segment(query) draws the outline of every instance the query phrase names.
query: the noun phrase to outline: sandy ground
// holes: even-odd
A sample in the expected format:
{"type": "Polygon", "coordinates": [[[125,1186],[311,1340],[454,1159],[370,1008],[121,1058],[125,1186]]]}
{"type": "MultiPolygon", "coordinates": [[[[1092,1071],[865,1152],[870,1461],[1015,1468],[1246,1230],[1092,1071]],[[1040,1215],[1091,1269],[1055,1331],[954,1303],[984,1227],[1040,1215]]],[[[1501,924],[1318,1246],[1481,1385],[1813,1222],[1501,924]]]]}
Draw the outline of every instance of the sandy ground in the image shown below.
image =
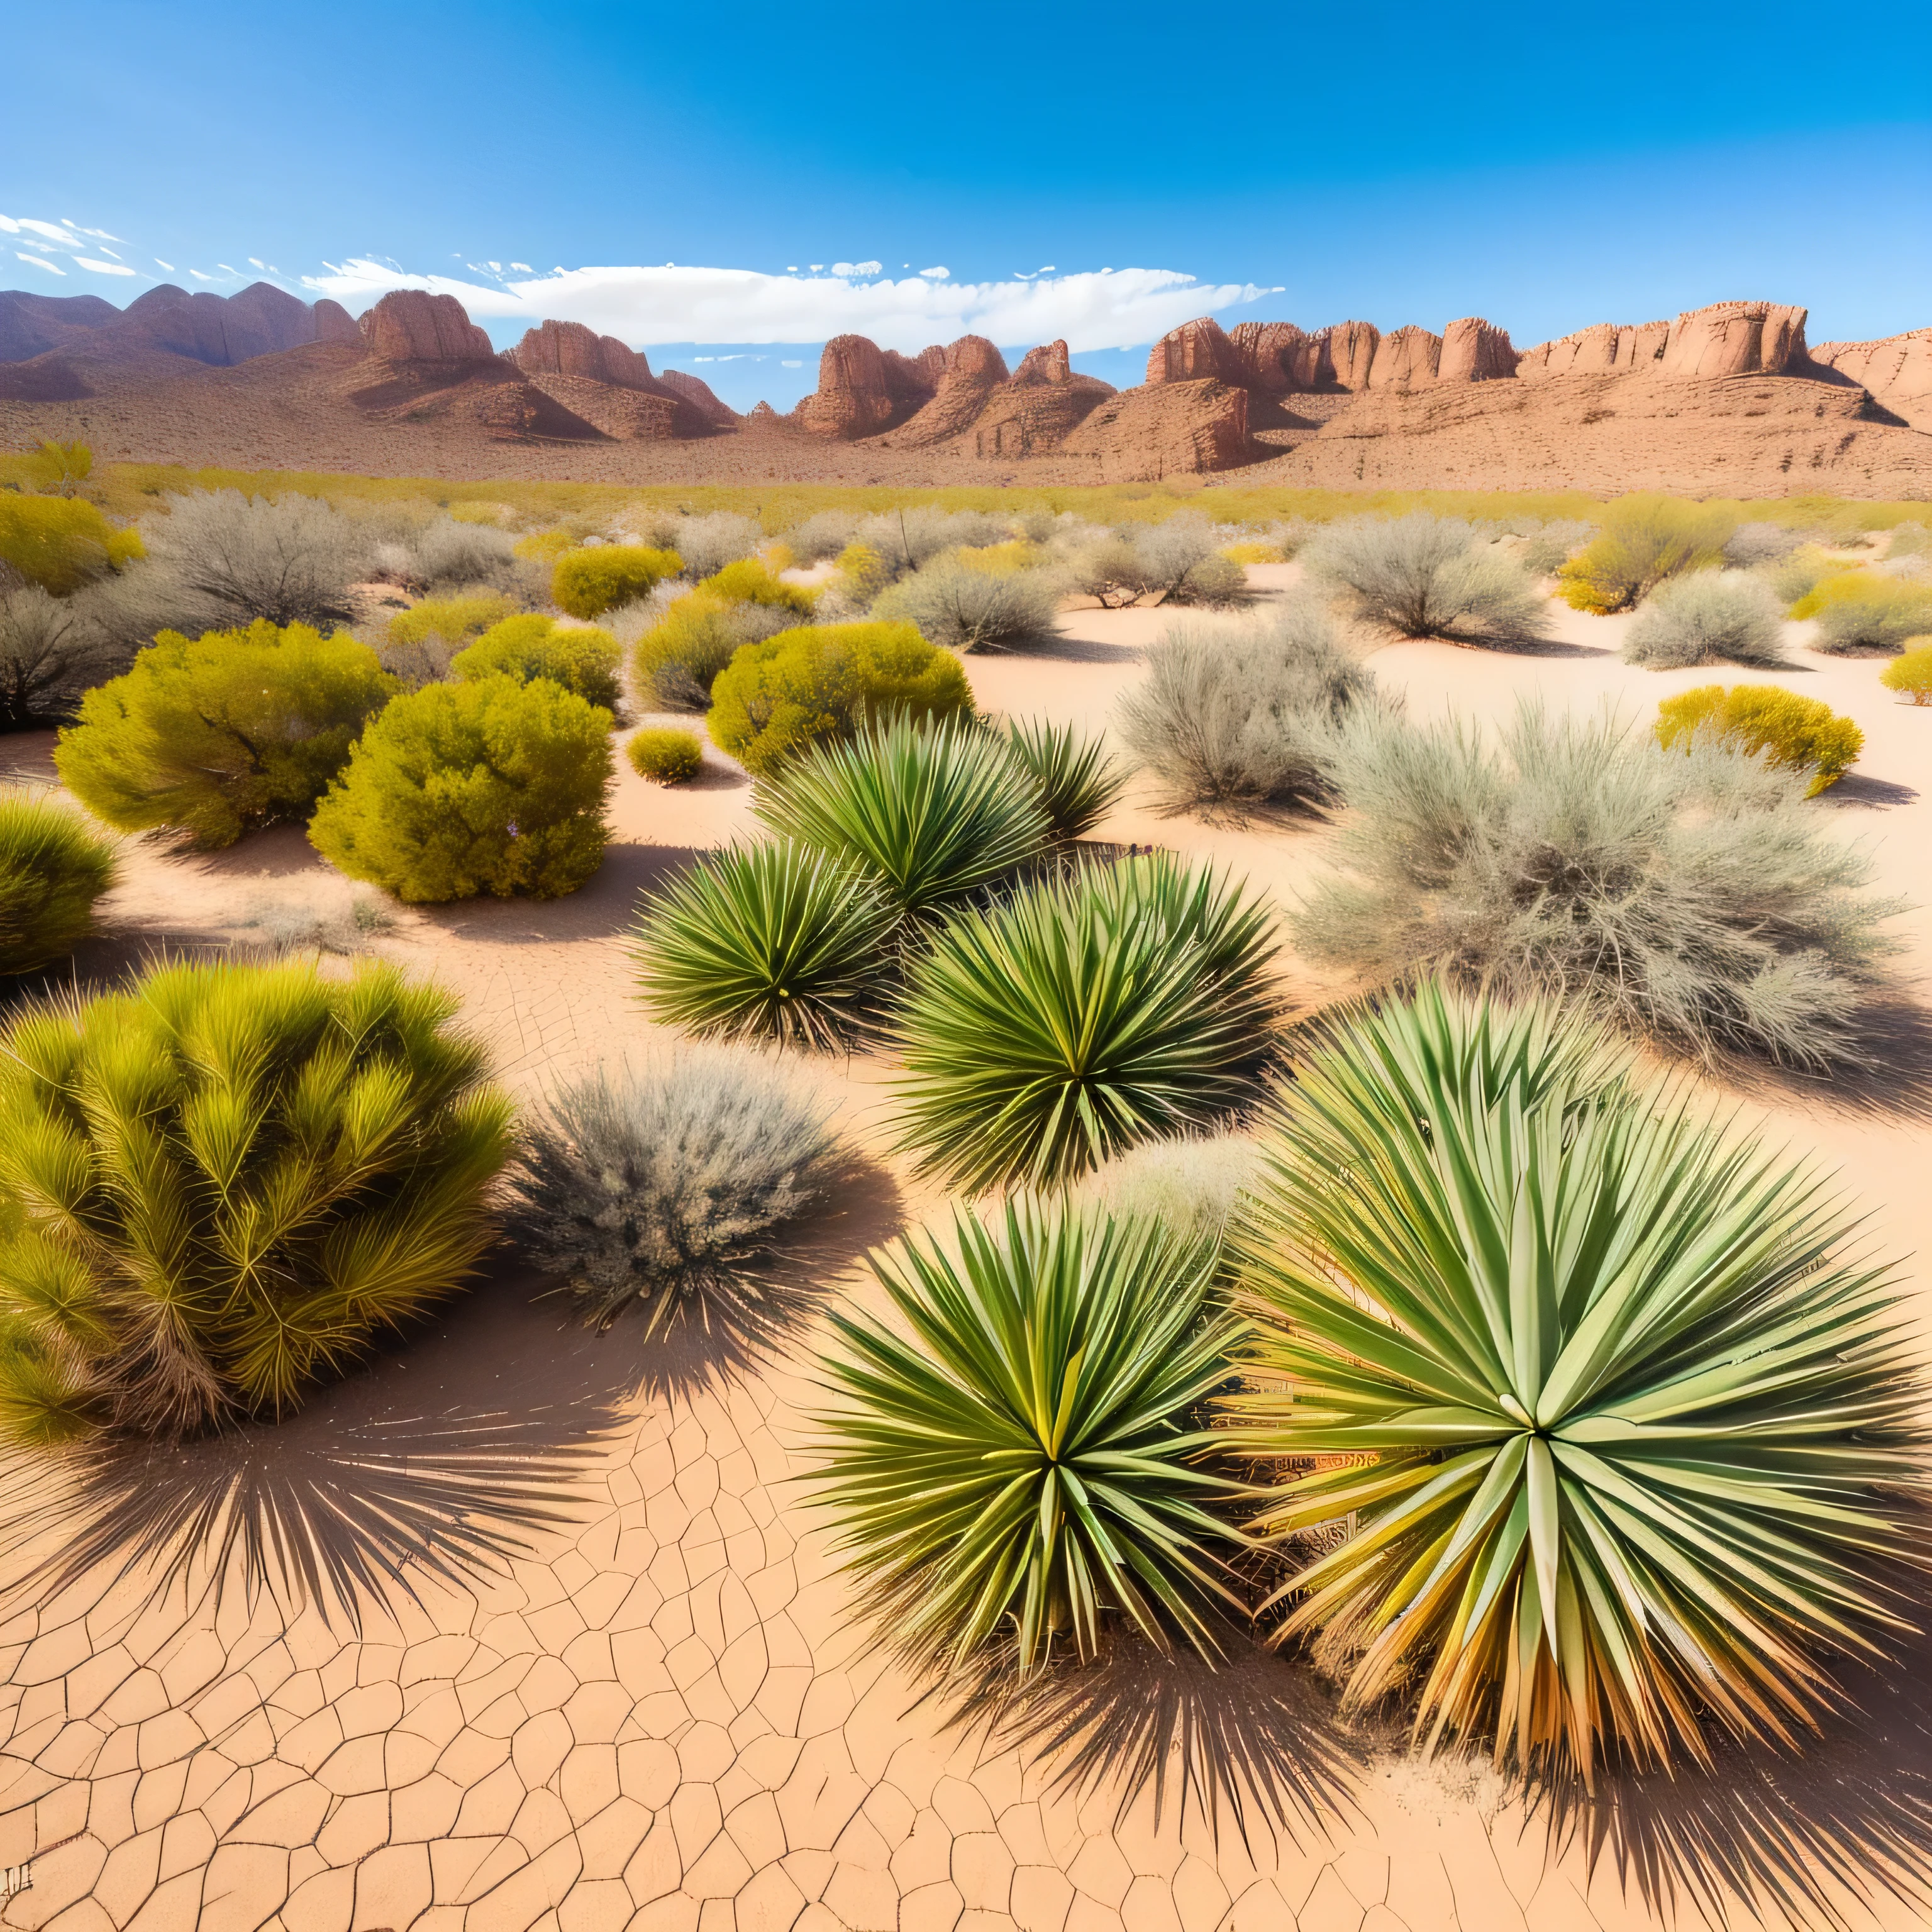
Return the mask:
{"type": "MultiPolygon", "coordinates": [[[[623,1327],[592,1338],[506,1273],[281,1430],[110,1472],[92,1540],[48,1492],[23,1489],[5,1565],[16,1606],[0,1629],[0,1864],[34,1864],[0,1924],[79,1928],[498,1928],[699,1932],[1023,1928],[1025,1932],[1504,1932],[1706,1922],[1700,1895],[1747,1890],[1730,1922],[1778,1926],[1800,1870],[1855,1924],[1932,1925],[1892,1888],[1932,1871],[1932,1654],[1886,1685],[1852,1684],[1854,1707],[1804,1758],[1612,1787],[1588,1824],[1555,1841],[1480,1766],[1415,1764],[1379,1732],[1339,1723],[1321,1686],[1277,1660],[1246,1658],[1215,1678],[1134,1656],[1097,1675],[1079,1716],[1023,1712],[1011,1737],[950,1729],[878,1654],[800,1492],[810,1326],[641,1347],[623,1327]],[[157,1564],[169,1524],[226,1496],[314,1528],[321,1546],[368,1580],[357,1622],[334,1603],[157,1564]],[[1246,1802],[1209,1812],[1184,1795],[1187,1762],[1228,1772],[1246,1802]],[[393,1574],[394,1553],[428,1534],[442,1556],[393,1574]],[[1163,1768],[1163,1802],[1135,1765],[1163,1768]]],[[[596,1062],[672,1050],[632,1000],[624,934],[640,893],[700,851],[754,830],[744,776],[712,752],[698,784],[663,790],[619,768],[610,858],[589,888],[559,904],[479,903],[404,914],[374,948],[453,987],[521,1096],[596,1062]]],[[[292,831],[198,860],[136,844],[80,970],[106,974],[152,950],[248,943],[264,918],[343,917],[352,895],[292,831]]],[[[1932,713],[1894,703],[1871,662],[1818,656],[1792,626],[1798,668],[1774,680],[1826,699],[1867,732],[1858,771],[1817,808],[1872,848],[1883,887],[1913,902],[1899,923],[1916,974],[1932,950],[1932,713]]],[[[1864,1092],[1792,1082],[1716,1095],[1778,1141],[1841,1169],[1879,1249],[1906,1258],[1932,1250],[1918,1079],[1904,1066],[1864,1092]]],[[[1415,710],[1499,718],[1522,696],[1648,717],[1658,698],[1712,675],[1630,670],[1615,654],[1623,622],[1562,612],[1558,643],[1532,656],[1397,644],[1372,661],[1415,710]]],[[[1052,652],[968,661],[982,706],[1102,726],[1169,613],[1070,613],[1052,652]]],[[[940,1204],[891,1157],[884,1066],[862,1060],[813,1066],[872,1166],[807,1270],[819,1292],[866,1292],[851,1266],[866,1246],[940,1204]]],[[[1212,855],[1287,904],[1322,863],[1322,829],[1219,828],[1158,817],[1132,794],[1097,836],[1212,855]]],[[[0,763],[17,776],[50,776],[46,737],[0,740],[0,763]]],[[[1291,984],[1310,1006],[1336,992],[1290,958],[1291,984]]],[[[1293,565],[1250,572],[1264,597],[1293,586],[1293,565]]],[[[1929,1277],[1911,1258],[1904,1273],[1922,1315],[1929,1277]]]]}

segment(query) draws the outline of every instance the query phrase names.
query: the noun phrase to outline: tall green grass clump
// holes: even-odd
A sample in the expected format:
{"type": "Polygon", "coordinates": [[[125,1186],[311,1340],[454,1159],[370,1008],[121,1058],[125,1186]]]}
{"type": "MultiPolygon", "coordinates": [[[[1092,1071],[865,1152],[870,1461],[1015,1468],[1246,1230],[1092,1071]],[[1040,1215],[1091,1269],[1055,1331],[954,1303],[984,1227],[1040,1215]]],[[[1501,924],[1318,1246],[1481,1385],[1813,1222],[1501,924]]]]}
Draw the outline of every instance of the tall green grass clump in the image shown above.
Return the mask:
{"type": "Polygon", "coordinates": [[[0,976],[11,976],[40,970],[65,958],[92,931],[94,904],[116,883],[115,850],[70,809],[20,788],[0,788],[0,976]]]}
{"type": "Polygon", "coordinates": [[[819,1419],[826,1456],[818,1488],[872,1612],[897,1652],[922,1671],[960,1672],[997,1643],[1010,1646],[1015,1670],[1027,1675],[1062,1650],[1091,1659],[1110,1621],[1129,1623],[1164,1652],[1179,1642],[1212,1660],[1222,1648],[1216,1624],[1240,1608],[1225,1558],[1235,1541],[1213,1512],[1232,1486],[1204,1465],[1215,1443],[1199,1417],[1238,1333],[1214,1295],[1214,1245],[1176,1235],[1154,1221],[1014,1201],[994,1220],[957,1210],[949,1239],[907,1235],[871,1261],[897,1322],[834,1312],[836,1344],[820,1367],[836,1406],[819,1419]]]}
{"type": "Polygon", "coordinates": [[[613,774],[610,713],[544,678],[526,683],[500,674],[470,682],[428,686],[394,700],[366,732],[310,825],[310,842],[338,868],[412,903],[439,903],[482,895],[555,898],[581,887],[602,864],[607,837],[603,808],[613,774]]]}
{"type": "Polygon", "coordinates": [[[1550,624],[1545,602],[1524,566],[1462,520],[1418,512],[1398,518],[1353,518],[1330,526],[1304,548],[1301,560],[1312,578],[1336,590],[1355,617],[1405,638],[1438,638],[1464,644],[1533,642],[1546,635],[1550,624]]]}
{"type": "Polygon", "coordinates": [[[1734,519],[1718,508],[1653,494],[1636,493],[1612,501],[1601,513],[1597,534],[1558,572],[1560,592],[1573,608],[1604,615],[1634,608],[1666,580],[1688,572],[1717,568],[1723,561],[1724,546],[1735,526],[1734,519]]]}
{"type": "Polygon", "coordinates": [[[551,600],[568,615],[587,620],[647,596],[658,583],[679,574],[684,566],[676,553],[641,545],[606,544],[568,549],[555,560],[551,577],[551,600]]]}
{"type": "Polygon", "coordinates": [[[917,1154],[920,1172],[973,1192],[1016,1184],[1041,1188],[1072,1180],[1145,1140],[1208,1131],[1252,1102],[1282,1010],[1274,977],[1274,918],[1264,905],[1204,867],[1190,870],[1163,854],[1042,880],[991,906],[958,912],[910,960],[895,1034],[906,1071],[897,1084],[900,1147],[917,1154]]]}
{"type": "Polygon", "coordinates": [[[536,678],[547,679],[593,705],[614,712],[620,701],[619,646],[608,632],[592,627],[562,627],[550,617],[538,614],[516,614],[496,622],[451,660],[450,675],[461,682],[506,674],[525,684],[536,678]]]}
{"type": "Polygon", "coordinates": [[[1706,1722],[1739,1741],[1790,1748],[1838,1699],[1828,1671],[1834,1657],[1874,1660],[1905,1618],[1891,1577],[1915,1552],[1924,1395],[1892,1273],[1854,1248],[1855,1227],[1820,1178],[1727,1133],[1687,1090],[1649,1091],[1575,1011],[1541,1001],[1505,1009],[1432,985],[1331,1024],[1282,1092],[1265,1162],[1233,1238],[1252,1340],[1246,1389],[1229,1400],[1232,1444],[1280,1473],[1254,1528],[1292,1565],[1276,1596],[1283,1637],[1309,1636],[1356,1710],[1398,1698],[1412,1708],[1418,1741],[1491,1742],[1499,1763],[1588,1779],[1605,1758],[1645,1766],[1712,1760],[1706,1722]]]}
{"type": "Polygon", "coordinates": [[[1659,745],[1689,752],[1699,742],[1718,745],[1807,777],[1806,796],[1816,796],[1837,782],[1857,759],[1864,746],[1864,734],[1852,719],[1834,714],[1827,704],[1774,686],[1699,687],[1661,701],[1654,732],[1659,745]]]}
{"type": "Polygon", "coordinates": [[[404,1323],[459,1286],[493,1238],[487,1198],[510,1149],[511,1107],[488,1081],[483,1047],[452,1027],[456,1001],[387,966],[362,965],[347,978],[324,977],[311,965],[218,963],[159,967],[124,994],[62,998],[26,1011],[7,1028],[0,1075],[0,1432],[22,1446],[50,1446],[106,1430],[166,1438],[289,1412],[318,1380],[341,1372],[382,1330],[404,1323]]]}
{"type": "Polygon", "coordinates": [[[1622,654],[1624,662],[1661,670],[1725,662],[1762,668],[1784,668],[1780,607],[1775,596],[1761,578],[1743,571],[1701,572],[1667,582],[1643,605],[1627,634],[1622,654]]]}
{"type": "Polygon", "coordinates": [[[398,688],[369,647],[344,633],[326,638],[308,626],[256,621],[245,629],[190,638],[166,632],[137,656],[130,671],[86,694],[75,724],[62,732],[54,758],[62,780],[94,815],[120,831],[178,830],[205,848],[230,845],[245,832],[280,822],[304,820],[346,760],[358,734],[398,688]]]}

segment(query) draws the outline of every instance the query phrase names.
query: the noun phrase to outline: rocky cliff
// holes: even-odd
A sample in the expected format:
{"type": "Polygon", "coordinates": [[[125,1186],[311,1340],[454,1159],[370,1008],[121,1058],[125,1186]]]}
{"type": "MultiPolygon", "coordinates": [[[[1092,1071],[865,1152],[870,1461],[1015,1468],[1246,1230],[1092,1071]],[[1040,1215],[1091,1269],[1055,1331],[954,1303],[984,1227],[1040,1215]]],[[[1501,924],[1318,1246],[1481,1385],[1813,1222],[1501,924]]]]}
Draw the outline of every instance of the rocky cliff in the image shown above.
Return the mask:
{"type": "Polygon", "coordinates": [[[1932,327],[1872,341],[1824,344],[1810,351],[1812,364],[1836,378],[1864,388],[1886,412],[1918,430],[1932,433],[1932,327]]]}

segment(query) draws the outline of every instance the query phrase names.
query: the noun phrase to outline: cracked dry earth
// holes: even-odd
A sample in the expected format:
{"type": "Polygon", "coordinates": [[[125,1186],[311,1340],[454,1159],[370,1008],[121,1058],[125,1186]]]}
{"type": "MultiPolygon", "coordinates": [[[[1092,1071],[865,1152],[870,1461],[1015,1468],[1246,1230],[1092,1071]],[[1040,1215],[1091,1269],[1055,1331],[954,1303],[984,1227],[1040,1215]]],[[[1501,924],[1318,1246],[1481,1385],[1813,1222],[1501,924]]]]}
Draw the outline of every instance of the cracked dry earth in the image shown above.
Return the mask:
{"type": "MultiPolygon", "coordinates": [[[[1898,1930],[1932,1922],[1881,1886],[1858,1905],[1861,1874],[1932,1870],[1924,1670],[1886,1687],[1799,1772],[1653,1788],[1649,1825],[1592,1860],[1582,1832],[1558,1846],[1492,1778],[1464,1766],[1415,1764],[1378,1735],[1339,1726],[1318,1684],[1283,1660],[1246,1658],[1210,1684],[1127,1657],[1078,1726],[966,1732],[886,1659],[794,1478],[808,1468],[809,1323],[734,1352],[722,1336],[646,1352],[622,1328],[592,1337],[503,1273],[278,1430],[122,1468],[86,1514],[10,1479],[0,1624],[0,1864],[11,1868],[0,1925],[64,1932],[1583,1932],[1674,1922],[1696,1928],[1700,1874],[1754,1885],[1788,1844],[1813,1868],[1850,1845],[1830,1894],[1850,1922],[1898,1930]],[[306,1522],[343,1587],[248,1588],[242,1555],[164,1561],[170,1531],[226,1496],[259,1507],[258,1524],[306,1522]],[[1238,1741],[1253,1772],[1240,1820],[1183,1796],[1174,1711],[1238,1741]],[[438,1557],[386,1576],[386,1559],[428,1537],[438,1557]]],[[[409,915],[380,947],[453,985],[523,1094],[649,1033],[629,1001],[622,931],[640,884],[749,826],[742,782],[718,770],[688,794],[655,793],[620,764],[612,857],[598,882],[558,906],[461,907],[409,915]]],[[[127,958],[152,943],[228,944],[250,894],[318,904],[342,890],[295,836],[272,834],[203,862],[134,850],[107,922],[127,958]]],[[[1445,694],[1495,715],[1525,689],[1581,705],[1607,692],[1646,701],[1689,680],[1625,672],[1592,631],[1571,656],[1530,660],[1405,644],[1378,656],[1376,670],[1426,706],[1445,694]]],[[[1060,658],[968,662],[984,703],[1099,724],[1156,627],[1151,613],[1082,614],[1060,658]]],[[[1912,770],[1929,770],[1923,723],[1886,703],[1870,668],[1817,660],[1815,685],[1867,725],[1881,805],[1864,810],[1892,886],[1928,901],[1912,770]]],[[[1852,1171],[1892,1252],[1923,1245],[1922,1131],[1875,1112],[1838,1118],[1811,1101],[1783,1105],[1777,1135],[1852,1171]]],[[[940,1202],[889,1173],[876,1067],[824,1069],[849,1133],[880,1162],[815,1283],[820,1294],[864,1292],[855,1257],[940,1202]]],[[[1216,832],[1157,819],[1129,801],[1105,833],[1214,853],[1282,894],[1302,875],[1320,835],[1216,832]]],[[[13,741],[15,771],[44,770],[45,741],[13,741]]],[[[1730,1922],[1786,1924],[1766,1896],[1730,1922]]]]}

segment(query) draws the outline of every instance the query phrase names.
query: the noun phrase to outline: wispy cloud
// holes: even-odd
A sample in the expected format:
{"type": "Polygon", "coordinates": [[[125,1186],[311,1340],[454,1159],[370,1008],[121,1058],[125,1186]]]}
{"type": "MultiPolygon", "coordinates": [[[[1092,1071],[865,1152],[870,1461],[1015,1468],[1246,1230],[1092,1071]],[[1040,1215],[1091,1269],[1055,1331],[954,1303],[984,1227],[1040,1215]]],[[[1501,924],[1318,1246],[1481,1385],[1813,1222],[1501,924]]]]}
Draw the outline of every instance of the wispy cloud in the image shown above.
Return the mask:
{"type": "Polygon", "coordinates": [[[408,274],[393,263],[353,257],[328,274],[302,278],[308,289],[359,309],[395,289],[414,288],[454,295],[473,316],[539,321],[546,318],[578,321],[634,344],[814,342],[850,332],[908,353],[965,333],[981,334],[1005,346],[1065,338],[1075,352],[1149,341],[1193,316],[1251,302],[1274,291],[1247,284],[1210,284],[1178,271],[1130,268],[996,282],[952,282],[941,268],[897,280],[694,266],[594,266],[498,282],[408,274]]]}
{"type": "Polygon", "coordinates": [[[78,256],[74,258],[79,266],[95,273],[114,276],[133,277],[137,273],[134,268],[120,262],[103,261],[85,256],[78,256]]]}
{"type": "Polygon", "coordinates": [[[58,276],[64,276],[65,271],[51,261],[42,256],[16,251],[16,259],[22,262],[44,269],[58,276]]]}

